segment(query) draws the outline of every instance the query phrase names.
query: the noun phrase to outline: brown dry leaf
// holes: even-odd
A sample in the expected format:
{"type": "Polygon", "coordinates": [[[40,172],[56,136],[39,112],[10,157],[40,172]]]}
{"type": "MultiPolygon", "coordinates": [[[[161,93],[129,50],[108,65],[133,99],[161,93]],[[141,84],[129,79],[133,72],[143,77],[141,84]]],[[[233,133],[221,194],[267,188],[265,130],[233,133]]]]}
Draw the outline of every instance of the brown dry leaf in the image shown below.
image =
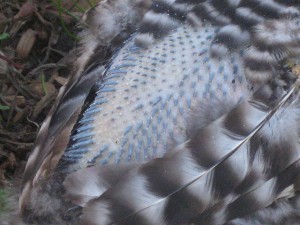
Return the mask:
{"type": "MultiPolygon", "coordinates": [[[[10,166],[14,164],[12,158],[8,159],[8,153],[13,153],[19,163],[27,157],[27,154],[32,147],[39,124],[53,103],[58,91],[57,88],[65,83],[67,79],[62,76],[66,73],[64,69],[63,74],[58,74],[62,65],[73,63],[68,56],[67,63],[58,62],[65,53],[69,51],[69,44],[66,49],[60,50],[61,43],[64,44],[66,34],[62,25],[61,20],[66,20],[63,25],[69,30],[73,32],[75,19],[69,15],[64,11],[60,14],[59,9],[49,1],[24,0],[22,1],[4,1],[8,3],[0,14],[0,18],[8,22],[0,24],[0,31],[5,32],[9,34],[9,39],[2,42],[1,50],[3,53],[4,62],[0,60],[0,72],[5,73],[0,75],[0,80],[1,100],[2,104],[10,106],[10,110],[1,111],[0,132],[0,176],[4,182],[4,173],[7,173],[10,166]],[[46,78],[43,82],[37,77],[41,73],[45,73],[46,78]],[[4,143],[4,148],[5,155],[1,155],[1,143],[4,143]],[[44,52],[34,51],[36,46],[45,50],[44,52]],[[50,74],[55,70],[57,74],[50,74]],[[29,73],[35,71],[33,75],[29,73]]],[[[79,17],[83,14],[74,4],[74,1],[83,8],[87,9],[91,7],[88,2],[94,4],[100,0],[62,0],[62,7],[73,15],[79,17]],[[70,4],[70,8],[66,7],[65,3],[70,4]]]]}
{"type": "Polygon", "coordinates": [[[5,173],[7,169],[11,169],[17,166],[15,155],[13,153],[9,153],[7,158],[0,166],[0,185],[4,185],[6,184],[5,173]]]}
{"type": "Polygon", "coordinates": [[[296,66],[292,67],[292,72],[298,76],[299,78],[300,76],[300,65],[294,65],[296,66]]]}
{"type": "Polygon", "coordinates": [[[55,99],[56,95],[52,94],[54,95],[47,94],[49,95],[45,95],[35,106],[32,112],[32,115],[30,119],[32,120],[36,120],[36,119],[43,109],[48,106],[50,102],[54,99],[55,99]]]}
{"type": "Polygon", "coordinates": [[[47,40],[49,37],[48,32],[47,34],[46,30],[42,30],[42,29],[38,31],[37,30],[37,35],[39,39],[43,40],[47,40]]]}
{"type": "Polygon", "coordinates": [[[29,28],[26,32],[23,33],[21,38],[18,43],[16,50],[18,57],[23,58],[21,59],[27,58],[36,40],[36,31],[33,30],[29,28]]]}
{"type": "Polygon", "coordinates": [[[33,14],[36,8],[36,4],[29,0],[28,1],[24,3],[21,7],[19,11],[14,17],[14,19],[30,16],[33,14]]]}
{"type": "MultiPolygon", "coordinates": [[[[5,15],[1,12],[0,13],[0,21],[5,21],[7,19],[5,15]]],[[[0,33],[3,33],[5,29],[5,24],[3,23],[2,25],[0,22],[0,33]]]]}
{"type": "Polygon", "coordinates": [[[46,82],[45,81],[43,85],[40,81],[35,81],[35,82],[29,85],[29,88],[38,95],[41,96],[42,96],[46,95],[45,91],[47,91],[48,95],[51,95],[56,94],[57,91],[55,87],[52,83],[46,82]]]}
{"type": "MultiPolygon", "coordinates": [[[[0,58],[0,74],[6,74],[8,69],[8,65],[7,61],[4,60],[0,58]]],[[[0,50],[0,55],[4,56],[3,52],[1,51],[0,50]]]]}
{"type": "Polygon", "coordinates": [[[57,94],[57,90],[53,84],[49,82],[45,82],[43,85],[41,82],[36,81],[30,85],[30,88],[40,96],[43,96],[39,102],[37,102],[32,112],[31,119],[31,120],[35,120],[37,117],[45,107],[47,107],[50,102],[54,99],[57,94]],[[45,94],[45,89],[47,90],[47,94],[45,94]]]}
{"type": "Polygon", "coordinates": [[[67,81],[69,79],[60,76],[56,76],[55,75],[54,80],[61,85],[64,85],[67,81]]]}
{"type": "Polygon", "coordinates": [[[17,111],[15,115],[12,120],[12,123],[15,124],[17,123],[23,118],[27,115],[28,111],[26,109],[22,109],[18,111],[17,111]]]}
{"type": "Polygon", "coordinates": [[[4,97],[5,101],[11,105],[17,105],[19,107],[24,107],[26,105],[26,101],[24,96],[20,96],[8,95],[10,96],[6,96],[4,97]]]}

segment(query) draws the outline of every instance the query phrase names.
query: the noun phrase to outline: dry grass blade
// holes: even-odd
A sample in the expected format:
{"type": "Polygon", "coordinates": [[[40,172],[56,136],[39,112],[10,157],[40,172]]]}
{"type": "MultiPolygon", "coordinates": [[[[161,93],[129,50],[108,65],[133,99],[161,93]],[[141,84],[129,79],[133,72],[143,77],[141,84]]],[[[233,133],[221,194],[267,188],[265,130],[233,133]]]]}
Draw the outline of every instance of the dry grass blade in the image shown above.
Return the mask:
{"type": "MultiPolygon", "coordinates": [[[[76,25],[83,12],[78,11],[78,7],[82,7],[84,11],[91,7],[90,3],[86,0],[80,1],[66,0],[30,1],[32,0],[18,1],[14,0],[10,1],[4,1],[0,2],[0,95],[0,168],[5,171],[0,174],[2,181],[13,175],[15,170],[4,166],[10,154],[14,155],[17,167],[25,161],[32,146],[40,124],[44,119],[52,105],[59,89],[65,83],[69,73],[68,67],[72,62],[68,53],[75,45],[74,39],[69,36],[67,30],[73,34],[78,33],[78,28],[76,25]],[[56,7],[59,2],[60,8],[56,7]]],[[[91,0],[92,4],[95,4],[95,0],[91,0]]]]}

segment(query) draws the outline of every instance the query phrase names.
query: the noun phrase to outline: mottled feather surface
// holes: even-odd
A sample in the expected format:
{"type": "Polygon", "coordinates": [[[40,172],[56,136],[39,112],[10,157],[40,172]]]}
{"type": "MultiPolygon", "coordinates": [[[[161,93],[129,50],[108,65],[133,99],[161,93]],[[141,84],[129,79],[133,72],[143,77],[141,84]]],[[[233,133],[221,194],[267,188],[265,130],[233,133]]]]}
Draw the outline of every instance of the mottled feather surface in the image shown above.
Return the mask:
{"type": "MultiPolygon", "coordinates": [[[[86,14],[85,21],[91,27],[84,32],[83,53],[77,60],[74,75],[69,82],[61,91],[57,101],[41,129],[36,144],[25,171],[23,192],[20,203],[23,209],[38,210],[40,204],[35,205],[34,196],[49,196],[58,201],[49,217],[57,213],[63,219],[70,204],[62,199],[64,195],[74,203],[84,207],[83,224],[109,224],[143,208],[189,183],[189,178],[197,176],[201,171],[211,171],[193,187],[181,192],[159,206],[136,215],[118,224],[180,224],[192,221],[199,224],[222,224],[239,217],[250,215],[261,218],[269,211],[261,209],[272,204],[285,188],[294,186],[298,167],[298,132],[299,110],[297,102],[278,107],[273,117],[267,119],[267,123],[244,145],[230,145],[245,137],[265,119],[268,112],[284,94],[285,88],[290,87],[295,78],[283,66],[286,60],[299,57],[299,1],[264,0],[260,1],[236,0],[162,0],[156,1],[126,0],[106,0],[86,14]],[[92,102],[81,112],[85,99],[91,95],[95,96],[92,102]],[[267,90],[269,86],[271,91],[258,95],[260,89],[267,90]],[[241,205],[248,205],[250,210],[239,210],[241,205]],[[261,195],[265,196],[265,201],[256,202],[261,195]],[[250,99],[258,99],[256,107],[250,99]],[[194,194],[198,187],[202,195],[194,194]],[[141,167],[135,165],[147,163],[141,167]],[[64,180],[65,190],[61,185],[64,180]]],[[[62,219],[54,224],[66,224],[66,220],[62,219]]],[[[72,216],[71,221],[77,221],[77,216],[72,216]]],[[[46,212],[38,217],[48,216],[46,212]]]]}

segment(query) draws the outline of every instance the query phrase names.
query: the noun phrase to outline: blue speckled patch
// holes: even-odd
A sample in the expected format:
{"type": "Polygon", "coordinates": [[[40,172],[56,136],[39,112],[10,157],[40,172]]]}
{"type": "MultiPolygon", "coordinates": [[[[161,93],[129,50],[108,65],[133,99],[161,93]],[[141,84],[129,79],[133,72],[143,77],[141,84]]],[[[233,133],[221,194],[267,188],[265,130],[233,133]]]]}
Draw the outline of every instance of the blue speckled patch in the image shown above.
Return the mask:
{"type": "Polygon", "coordinates": [[[154,157],[158,157],[164,155],[171,138],[179,134],[185,136],[186,120],[194,106],[201,106],[201,102],[208,101],[213,98],[224,99],[229,97],[238,99],[243,98],[248,92],[242,68],[242,53],[233,53],[221,59],[211,57],[209,48],[214,37],[216,29],[208,26],[203,33],[187,26],[182,27],[148,49],[142,49],[134,45],[134,40],[130,41],[120,50],[112,61],[111,66],[107,70],[94,101],[83,114],[76,134],[71,137],[73,145],[68,147],[61,161],[68,165],[72,171],[93,164],[99,164],[116,163],[132,161],[146,161],[154,157]]]}

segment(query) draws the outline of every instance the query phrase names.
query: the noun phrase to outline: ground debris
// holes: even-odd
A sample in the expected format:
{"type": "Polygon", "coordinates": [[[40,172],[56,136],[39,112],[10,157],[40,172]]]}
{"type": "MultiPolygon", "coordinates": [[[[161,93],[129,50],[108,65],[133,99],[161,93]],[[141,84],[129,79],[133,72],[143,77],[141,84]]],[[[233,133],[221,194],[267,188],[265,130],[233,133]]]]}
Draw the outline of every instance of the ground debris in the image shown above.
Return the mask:
{"type": "Polygon", "coordinates": [[[70,0],[39,1],[35,0],[4,0],[0,2],[0,186],[5,186],[8,178],[15,176],[18,167],[26,161],[31,150],[41,123],[44,119],[51,108],[60,87],[66,82],[69,72],[70,66],[74,60],[69,52],[76,47],[78,43],[78,39],[76,35],[81,30],[77,25],[84,11],[96,4],[96,0],[87,1],[83,0],[78,1],[70,0]]]}

